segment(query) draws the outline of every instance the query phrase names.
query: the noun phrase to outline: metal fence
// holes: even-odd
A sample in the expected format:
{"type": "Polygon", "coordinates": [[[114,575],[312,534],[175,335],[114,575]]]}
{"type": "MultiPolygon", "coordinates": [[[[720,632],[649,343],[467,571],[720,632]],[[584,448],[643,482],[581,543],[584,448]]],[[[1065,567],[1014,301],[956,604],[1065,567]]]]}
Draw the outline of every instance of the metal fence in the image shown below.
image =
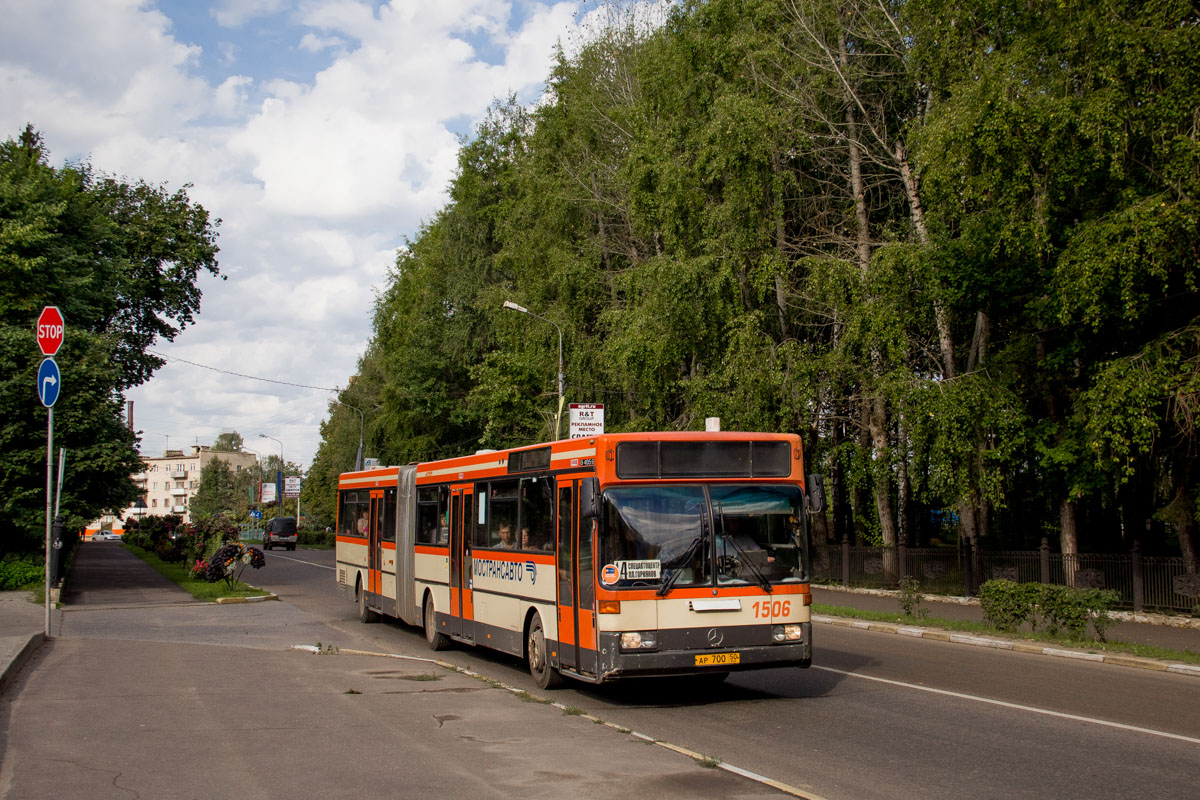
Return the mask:
{"type": "Polygon", "coordinates": [[[847,543],[814,546],[813,581],[871,588],[896,588],[906,575],[916,579],[925,593],[972,596],[981,582],[994,579],[1116,590],[1123,608],[1178,613],[1193,613],[1200,609],[1200,575],[1188,572],[1184,560],[1178,557],[1142,557],[1137,549],[1125,554],[1083,554],[1068,556],[1051,552],[1046,543],[1039,550],[981,552],[973,559],[969,549],[852,546],[847,543]]]}

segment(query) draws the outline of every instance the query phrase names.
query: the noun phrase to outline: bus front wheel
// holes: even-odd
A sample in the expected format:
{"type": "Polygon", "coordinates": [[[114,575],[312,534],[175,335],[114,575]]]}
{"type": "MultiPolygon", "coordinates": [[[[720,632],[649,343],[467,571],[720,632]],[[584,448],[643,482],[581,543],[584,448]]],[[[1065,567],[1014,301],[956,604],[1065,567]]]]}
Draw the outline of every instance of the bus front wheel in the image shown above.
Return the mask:
{"type": "Polygon", "coordinates": [[[423,620],[425,634],[429,648],[434,651],[441,651],[449,648],[450,640],[446,635],[437,630],[435,608],[431,597],[427,597],[424,605],[423,620]]]}
{"type": "Polygon", "coordinates": [[[553,689],[561,685],[563,681],[562,675],[548,661],[547,649],[540,616],[534,616],[530,626],[527,642],[527,655],[530,672],[539,688],[544,689],[553,689]]]}

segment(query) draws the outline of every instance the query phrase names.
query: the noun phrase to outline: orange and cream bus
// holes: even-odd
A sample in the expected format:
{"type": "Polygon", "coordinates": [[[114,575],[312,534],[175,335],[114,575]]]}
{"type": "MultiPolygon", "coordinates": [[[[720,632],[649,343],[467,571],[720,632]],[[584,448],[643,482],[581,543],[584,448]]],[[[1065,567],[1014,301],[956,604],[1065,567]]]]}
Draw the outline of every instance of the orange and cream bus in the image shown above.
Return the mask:
{"type": "Polygon", "coordinates": [[[800,438],[789,434],[715,432],[606,434],[418,464],[345,473],[339,479],[336,578],[343,595],[357,602],[361,620],[371,623],[384,614],[422,627],[434,651],[458,642],[488,646],[526,659],[538,686],[549,688],[567,676],[596,684],[622,677],[727,672],[779,666],[807,667],[811,664],[810,577],[806,512],[822,503],[819,476],[812,476],[806,493],[800,438]]]}

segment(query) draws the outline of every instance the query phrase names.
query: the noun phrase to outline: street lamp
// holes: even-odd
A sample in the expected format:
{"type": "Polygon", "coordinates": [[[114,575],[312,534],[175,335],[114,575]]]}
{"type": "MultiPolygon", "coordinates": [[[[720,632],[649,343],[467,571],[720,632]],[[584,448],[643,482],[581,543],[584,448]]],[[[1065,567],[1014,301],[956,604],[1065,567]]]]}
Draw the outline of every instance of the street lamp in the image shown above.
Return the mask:
{"type": "Polygon", "coordinates": [[[532,316],[554,326],[558,334],[558,410],[556,416],[556,423],[555,438],[558,439],[561,435],[561,420],[563,405],[564,382],[562,348],[562,334],[561,327],[556,323],[523,307],[510,300],[505,300],[502,307],[532,316]]]}
{"type": "Polygon", "coordinates": [[[360,435],[358,445],[358,450],[356,455],[355,470],[358,471],[362,469],[363,446],[364,416],[361,410],[345,402],[335,398],[334,402],[356,411],[360,417],[360,435]]]}

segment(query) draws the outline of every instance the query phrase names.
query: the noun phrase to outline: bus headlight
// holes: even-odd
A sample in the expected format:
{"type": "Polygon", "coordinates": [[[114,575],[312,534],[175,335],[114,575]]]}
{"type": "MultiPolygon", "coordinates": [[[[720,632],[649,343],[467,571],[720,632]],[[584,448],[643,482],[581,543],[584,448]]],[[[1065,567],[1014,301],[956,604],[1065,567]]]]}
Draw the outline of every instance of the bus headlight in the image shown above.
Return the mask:
{"type": "Polygon", "coordinates": [[[772,625],[772,638],[774,642],[778,643],[800,641],[803,639],[803,630],[801,624],[772,625]]]}
{"type": "Polygon", "coordinates": [[[622,650],[651,650],[656,648],[657,644],[657,640],[655,632],[651,631],[622,632],[620,639],[620,646],[622,650]]]}

